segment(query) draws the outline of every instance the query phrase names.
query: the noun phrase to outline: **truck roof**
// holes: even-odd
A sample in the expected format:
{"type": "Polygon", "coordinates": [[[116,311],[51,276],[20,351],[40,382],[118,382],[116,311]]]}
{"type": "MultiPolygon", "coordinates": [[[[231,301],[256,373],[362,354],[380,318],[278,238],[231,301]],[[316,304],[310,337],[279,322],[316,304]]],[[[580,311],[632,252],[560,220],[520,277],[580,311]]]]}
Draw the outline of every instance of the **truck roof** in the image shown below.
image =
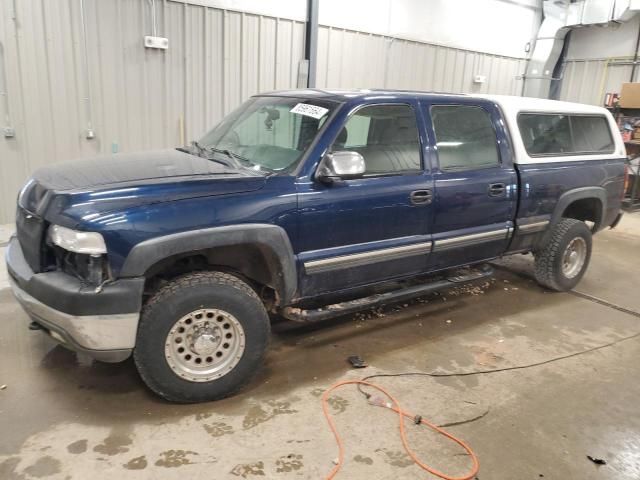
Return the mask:
{"type": "Polygon", "coordinates": [[[404,97],[411,98],[421,98],[428,99],[445,97],[450,98],[481,98],[495,102],[505,111],[517,110],[583,113],[601,113],[606,112],[605,108],[577,103],[528,97],[504,95],[452,93],[391,89],[326,89],[310,88],[304,89],[276,91],[263,94],[268,95],[319,98],[333,99],[340,101],[347,101],[356,98],[364,98],[372,96],[388,96],[396,99],[404,97]]]}

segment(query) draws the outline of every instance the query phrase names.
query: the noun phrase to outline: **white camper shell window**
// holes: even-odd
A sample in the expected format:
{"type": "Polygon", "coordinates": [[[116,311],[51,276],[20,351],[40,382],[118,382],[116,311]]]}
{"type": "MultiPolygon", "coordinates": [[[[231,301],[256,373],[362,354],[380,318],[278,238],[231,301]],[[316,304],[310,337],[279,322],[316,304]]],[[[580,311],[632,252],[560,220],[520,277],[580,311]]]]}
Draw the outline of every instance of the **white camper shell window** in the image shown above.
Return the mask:
{"type": "Polygon", "coordinates": [[[610,154],[614,152],[615,146],[610,130],[608,121],[604,116],[596,115],[546,113],[519,113],[517,122],[525,149],[530,157],[595,154],[610,154]]]}

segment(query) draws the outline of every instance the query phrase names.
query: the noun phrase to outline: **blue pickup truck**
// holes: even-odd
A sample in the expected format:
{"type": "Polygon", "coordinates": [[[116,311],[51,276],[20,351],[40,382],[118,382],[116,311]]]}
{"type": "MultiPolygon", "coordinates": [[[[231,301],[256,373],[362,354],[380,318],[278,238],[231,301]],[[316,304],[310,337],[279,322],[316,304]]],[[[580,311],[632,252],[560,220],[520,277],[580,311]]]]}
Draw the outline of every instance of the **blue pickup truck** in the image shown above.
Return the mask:
{"type": "Polygon", "coordinates": [[[15,235],[5,255],[14,294],[31,318],[30,329],[41,330],[69,348],[112,363],[133,356],[141,377],[154,392],[171,401],[194,402],[220,398],[239,390],[260,366],[270,337],[270,315],[301,322],[312,322],[382,303],[393,302],[480,278],[491,272],[482,262],[506,255],[531,252],[535,255],[535,275],[540,284],[557,292],[573,288],[584,274],[590,259],[593,234],[618,222],[625,179],[625,150],[612,116],[603,108],[529,98],[370,90],[340,91],[302,90],[270,93],[252,97],[190,147],[110,156],[60,164],[38,170],[19,193],[15,235]]]}

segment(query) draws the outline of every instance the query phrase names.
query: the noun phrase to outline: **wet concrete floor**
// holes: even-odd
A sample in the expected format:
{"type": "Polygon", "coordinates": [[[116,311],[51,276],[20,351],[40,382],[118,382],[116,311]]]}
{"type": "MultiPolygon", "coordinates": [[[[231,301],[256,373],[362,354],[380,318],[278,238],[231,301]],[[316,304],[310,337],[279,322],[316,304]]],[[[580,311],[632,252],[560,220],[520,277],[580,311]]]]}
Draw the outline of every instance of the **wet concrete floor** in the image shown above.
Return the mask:
{"type": "MultiPolygon", "coordinates": [[[[468,442],[478,454],[481,466],[479,479],[598,479],[637,480],[640,476],[640,337],[625,339],[640,331],[640,222],[630,217],[619,230],[597,234],[591,268],[576,290],[587,295],[549,293],[531,281],[531,256],[520,256],[501,260],[494,279],[415,301],[306,327],[285,322],[274,325],[273,341],[264,368],[247,389],[235,397],[219,402],[188,406],[167,404],[149,393],[139,379],[131,361],[118,365],[94,363],[54,344],[41,333],[26,330],[27,319],[7,289],[0,290],[0,389],[0,434],[0,479],[148,479],[323,478],[331,469],[338,452],[322,415],[319,396],[333,382],[377,373],[422,372],[464,372],[536,364],[575,353],[579,355],[524,369],[461,377],[409,377],[376,379],[400,400],[404,408],[440,424],[461,423],[448,429],[468,442]],[[370,365],[365,370],[352,370],[345,360],[350,354],[360,354],[370,365]],[[607,460],[607,465],[597,466],[586,455],[607,460]]],[[[334,393],[329,403],[346,445],[346,463],[338,479],[397,479],[436,478],[419,470],[404,452],[398,434],[397,417],[388,410],[370,406],[351,385],[334,393]]],[[[465,472],[470,462],[460,449],[423,428],[407,424],[410,444],[423,460],[456,476],[465,472]]]]}

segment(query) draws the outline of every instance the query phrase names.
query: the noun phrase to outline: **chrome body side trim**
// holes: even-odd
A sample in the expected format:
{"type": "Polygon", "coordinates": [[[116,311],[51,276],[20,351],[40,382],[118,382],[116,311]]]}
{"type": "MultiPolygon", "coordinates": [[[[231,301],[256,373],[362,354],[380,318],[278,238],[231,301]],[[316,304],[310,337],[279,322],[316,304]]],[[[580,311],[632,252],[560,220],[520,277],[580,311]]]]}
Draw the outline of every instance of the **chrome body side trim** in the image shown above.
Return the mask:
{"type": "Polygon", "coordinates": [[[139,316],[139,312],[122,314],[96,315],[86,315],[78,316],[65,313],[52,308],[33,297],[19,287],[9,275],[9,281],[14,295],[25,311],[36,321],[42,321],[45,326],[55,331],[58,335],[51,336],[74,350],[74,344],[85,350],[129,350],[135,347],[136,338],[139,316]]]}
{"type": "Polygon", "coordinates": [[[527,234],[539,232],[544,230],[548,226],[549,222],[548,220],[546,221],[542,221],[526,224],[518,225],[517,232],[523,234],[527,234]]]}
{"type": "Polygon", "coordinates": [[[309,261],[304,263],[305,270],[309,274],[320,273],[336,269],[360,266],[368,264],[396,259],[411,256],[430,253],[432,246],[432,242],[423,242],[420,243],[396,247],[387,248],[347,255],[336,256],[323,259],[309,261]]]}
{"type": "Polygon", "coordinates": [[[446,239],[436,240],[433,249],[434,252],[446,250],[454,248],[458,248],[475,244],[498,240],[507,239],[509,231],[508,227],[503,229],[490,231],[449,238],[446,239]]]}

